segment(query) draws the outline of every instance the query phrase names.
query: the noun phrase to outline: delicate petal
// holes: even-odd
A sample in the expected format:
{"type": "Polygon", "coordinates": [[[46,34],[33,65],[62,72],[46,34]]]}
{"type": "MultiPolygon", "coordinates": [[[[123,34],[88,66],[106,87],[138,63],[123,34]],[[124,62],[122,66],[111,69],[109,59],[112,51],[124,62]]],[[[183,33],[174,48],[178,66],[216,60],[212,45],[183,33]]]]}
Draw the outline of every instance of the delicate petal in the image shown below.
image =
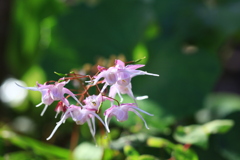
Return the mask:
{"type": "Polygon", "coordinates": [[[48,91],[51,91],[49,93],[50,97],[54,100],[62,100],[60,99],[64,96],[63,95],[62,91],[55,87],[52,87],[54,88],[50,88],[52,89],[48,91]]]}
{"type": "Polygon", "coordinates": [[[139,107],[136,107],[134,103],[125,103],[127,104],[122,104],[119,106],[114,105],[112,106],[104,112],[105,118],[105,123],[108,129],[108,124],[110,119],[107,118],[112,118],[110,117],[114,116],[116,117],[118,121],[124,121],[128,119],[128,111],[132,111],[133,112],[142,119],[147,129],[148,129],[148,127],[146,121],[144,119],[136,110],[141,111],[141,112],[151,116],[153,116],[153,115],[143,110],[138,108],[139,107]]]}
{"type": "Polygon", "coordinates": [[[95,136],[94,138],[95,134],[95,133],[92,125],[90,120],[88,118],[87,122],[91,133],[93,138],[95,139],[95,136]]]}
{"type": "Polygon", "coordinates": [[[114,111],[116,113],[111,113],[115,115],[118,121],[122,122],[127,120],[128,118],[128,113],[127,112],[122,110],[123,109],[118,109],[114,111]]]}
{"type": "MultiPolygon", "coordinates": [[[[63,98],[61,99],[63,103],[65,106],[69,106],[69,101],[65,98],[63,98]]],[[[81,104],[80,103],[80,105],[81,105],[81,104]]]]}
{"type": "Polygon", "coordinates": [[[46,140],[47,140],[51,139],[54,134],[59,127],[63,122],[64,120],[65,122],[65,118],[66,116],[65,114],[59,122],[57,122],[57,124],[54,129],[50,135],[46,140]]]}
{"type": "Polygon", "coordinates": [[[38,107],[40,106],[45,103],[42,102],[37,105],[35,106],[38,107]]]}
{"type": "Polygon", "coordinates": [[[123,86],[116,84],[111,86],[109,94],[109,97],[115,98],[116,93],[118,93],[118,94],[120,98],[120,102],[123,102],[123,98],[121,94],[128,94],[135,102],[135,98],[132,91],[131,87],[131,83],[130,82],[127,86],[123,86]]]}
{"type": "Polygon", "coordinates": [[[100,92],[101,93],[103,93],[107,87],[109,85],[105,83],[100,92]]]}
{"type": "Polygon", "coordinates": [[[84,106],[82,104],[75,96],[69,89],[65,88],[63,88],[62,92],[68,94],[72,97],[82,106],[84,106]]]}
{"type": "Polygon", "coordinates": [[[116,73],[112,72],[108,72],[105,77],[105,80],[108,85],[114,85],[112,84],[116,83],[117,79],[117,77],[116,73]]]}
{"type": "Polygon", "coordinates": [[[66,111],[67,111],[68,107],[66,106],[69,106],[64,103],[65,102],[59,101],[55,109],[56,114],[55,117],[56,118],[61,111],[62,113],[62,115],[61,118],[66,111]]]}
{"type": "Polygon", "coordinates": [[[107,70],[105,67],[98,65],[97,67],[98,71],[103,72],[101,71],[107,70]]]}
{"type": "Polygon", "coordinates": [[[133,106],[130,107],[140,111],[141,112],[146,114],[150,116],[154,116],[154,115],[147,112],[137,107],[133,106]]]}
{"type": "Polygon", "coordinates": [[[119,60],[116,59],[115,62],[116,67],[120,67],[121,68],[125,67],[125,63],[123,61],[119,60]]]}
{"type": "Polygon", "coordinates": [[[117,91],[118,95],[120,98],[120,103],[124,102],[123,101],[123,98],[118,89],[117,91]]]}
{"type": "Polygon", "coordinates": [[[108,119],[109,115],[108,113],[106,116],[105,114],[105,120],[106,130],[110,133],[109,125],[110,119],[108,119]]]}
{"type": "Polygon", "coordinates": [[[106,128],[107,132],[110,132],[109,128],[108,128],[101,118],[95,113],[93,112],[94,113],[90,113],[92,114],[101,121],[101,122],[105,127],[106,128]]]}
{"type": "Polygon", "coordinates": [[[16,85],[24,89],[32,90],[35,91],[39,91],[39,88],[35,87],[24,87],[16,83],[15,82],[16,85]]]}
{"type": "Polygon", "coordinates": [[[126,68],[128,69],[135,70],[139,68],[144,67],[146,65],[136,64],[134,65],[127,65],[126,68]]]}
{"type": "Polygon", "coordinates": [[[43,89],[45,90],[41,90],[42,96],[42,101],[44,104],[51,105],[54,101],[54,100],[50,93],[51,93],[49,89],[43,89]]]}
{"type": "Polygon", "coordinates": [[[105,77],[106,73],[106,70],[105,70],[101,72],[100,72],[93,81],[94,82],[93,85],[96,85],[99,80],[104,77],[105,77]]]}
{"type": "Polygon", "coordinates": [[[45,112],[48,106],[49,105],[45,105],[45,106],[42,112],[41,111],[41,115],[42,117],[45,112]]]}
{"type": "Polygon", "coordinates": [[[39,84],[37,81],[37,86],[40,90],[45,89],[49,89],[55,86],[51,84],[39,84]]]}
{"type": "Polygon", "coordinates": [[[148,96],[146,95],[144,96],[139,96],[134,99],[138,100],[141,100],[148,99],[148,96]]]}
{"type": "Polygon", "coordinates": [[[95,119],[94,117],[91,118],[92,122],[93,130],[93,134],[94,136],[96,132],[95,119]]]}
{"type": "Polygon", "coordinates": [[[149,128],[145,120],[142,116],[142,115],[138,113],[138,112],[133,109],[128,109],[133,112],[138,116],[141,118],[144,123],[146,128],[149,129],[149,128]]]}
{"type": "Polygon", "coordinates": [[[140,75],[145,75],[156,76],[160,76],[157,74],[149,73],[145,71],[136,70],[132,70],[131,73],[131,77],[134,77],[140,75]]]}
{"type": "Polygon", "coordinates": [[[57,117],[60,112],[56,112],[55,118],[57,118],[57,117]]]}
{"type": "Polygon", "coordinates": [[[117,91],[117,89],[115,85],[112,85],[110,88],[109,95],[108,96],[112,98],[115,98],[117,91]]]}
{"type": "Polygon", "coordinates": [[[120,72],[119,71],[118,76],[117,84],[122,86],[126,86],[130,83],[131,79],[130,74],[127,72],[120,72]]]}

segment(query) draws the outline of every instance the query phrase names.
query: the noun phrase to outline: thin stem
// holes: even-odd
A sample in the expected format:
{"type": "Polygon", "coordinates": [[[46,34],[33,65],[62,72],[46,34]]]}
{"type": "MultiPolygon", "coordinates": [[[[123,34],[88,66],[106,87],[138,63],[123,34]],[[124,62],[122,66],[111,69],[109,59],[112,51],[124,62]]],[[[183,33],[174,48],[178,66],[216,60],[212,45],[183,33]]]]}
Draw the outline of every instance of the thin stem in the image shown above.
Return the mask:
{"type": "Polygon", "coordinates": [[[104,95],[101,96],[103,96],[113,100],[117,102],[118,106],[120,106],[120,102],[118,100],[108,96],[104,95]]]}

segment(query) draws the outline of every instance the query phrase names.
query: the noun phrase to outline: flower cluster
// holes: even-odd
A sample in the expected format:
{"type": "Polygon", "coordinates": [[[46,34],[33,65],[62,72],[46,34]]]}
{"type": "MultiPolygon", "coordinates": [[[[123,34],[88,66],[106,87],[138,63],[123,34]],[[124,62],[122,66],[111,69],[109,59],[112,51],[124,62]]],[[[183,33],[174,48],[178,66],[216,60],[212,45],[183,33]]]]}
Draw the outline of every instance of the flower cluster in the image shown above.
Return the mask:
{"type": "Polygon", "coordinates": [[[36,91],[40,91],[42,95],[42,102],[35,107],[40,107],[43,103],[45,106],[41,114],[42,117],[49,105],[50,105],[55,101],[59,101],[55,109],[56,113],[56,117],[61,111],[62,113],[60,120],[56,125],[54,129],[50,135],[47,139],[48,141],[52,137],[61,124],[62,124],[69,118],[76,122],[76,124],[81,125],[87,122],[91,133],[94,138],[96,132],[95,121],[96,117],[103,125],[106,129],[107,132],[110,132],[109,125],[111,118],[115,116],[117,120],[121,122],[127,120],[129,111],[133,112],[142,119],[146,127],[148,127],[146,122],[139,112],[141,112],[150,116],[154,116],[138,107],[136,100],[140,100],[148,98],[148,96],[135,97],[132,91],[131,79],[136,76],[140,75],[144,75],[159,76],[159,75],[146,72],[147,71],[136,70],[145,65],[133,64],[125,65],[125,63],[120,60],[115,60],[115,65],[111,67],[107,68],[98,65],[98,73],[92,77],[93,76],[86,76],[73,73],[69,74],[63,78],[60,78],[57,82],[41,84],[37,83],[37,87],[24,87],[17,84],[20,87],[31,90],[36,91]],[[84,87],[85,89],[75,94],[70,90],[64,86],[72,80],[80,80],[87,77],[90,79],[84,87]],[[99,115],[102,103],[107,100],[111,102],[111,106],[105,110],[104,115],[105,117],[104,122],[99,115]],[[123,99],[122,94],[127,94],[133,99],[134,103],[122,103],[123,99]],[[97,95],[89,95],[88,89],[95,86],[99,90],[97,95]],[[70,104],[68,100],[69,97],[72,97],[77,103],[77,105],[70,104]],[[120,102],[115,99],[116,94],[120,97],[120,102]],[[107,92],[108,86],[110,86],[109,92],[107,92]],[[99,85],[103,86],[99,89],[99,85]]]}

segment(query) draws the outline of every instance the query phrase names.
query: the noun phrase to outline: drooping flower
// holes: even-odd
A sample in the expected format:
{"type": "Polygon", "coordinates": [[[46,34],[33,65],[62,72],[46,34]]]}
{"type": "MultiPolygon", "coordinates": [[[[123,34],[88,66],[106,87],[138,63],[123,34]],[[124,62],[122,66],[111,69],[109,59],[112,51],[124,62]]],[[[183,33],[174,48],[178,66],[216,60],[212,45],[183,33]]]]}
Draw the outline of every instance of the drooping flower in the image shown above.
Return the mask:
{"type": "Polygon", "coordinates": [[[50,135],[47,139],[47,140],[51,139],[51,138],[62,123],[65,123],[66,119],[70,117],[77,123],[75,124],[81,125],[87,122],[91,133],[94,139],[94,137],[96,132],[95,121],[95,117],[99,119],[105,127],[108,132],[110,131],[103,121],[95,112],[95,111],[84,108],[82,110],[79,106],[71,105],[70,105],[67,110],[64,114],[59,122],[57,122],[57,124],[54,129],[50,135]]]}
{"type": "Polygon", "coordinates": [[[85,98],[86,99],[82,101],[86,104],[82,107],[89,109],[92,109],[97,111],[99,107],[101,104],[105,99],[101,94],[97,95],[92,95],[85,98]]]}
{"type": "Polygon", "coordinates": [[[134,104],[136,103],[127,103],[123,104],[119,105],[121,106],[113,105],[104,112],[105,118],[105,123],[108,128],[109,131],[108,123],[109,124],[111,117],[115,116],[116,117],[118,121],[123,122],[121,121],[126,121],[128,118],[128,111],[132,111],[133,112],[142,119],[144,123],[146,128],[149,129],[146,122],[139,112],[137,111],[139,111],[146,114],[150,116],[154,116],[153,115],[139,108],[134,104]]]}
{"type": "Polygon", "coordinates": [[[125,63],[120,60],[115,60],[115,66],[117,69],[118,70],[117,74],[118,80],[117,78],[117,83],[122,86],[127,86],[131,82],[131,78],[132,78],[139,75],[143,75],[160,76],[157,74],[149,73],[145,71],[137,70],[136,69],[146,66],[144,65],[138,64],[134,64],[125,66],[125,63]]]}
{"type": "Polygon", "coordinates": [[[111,67],[107,69],[101,66],[98,66],[98,69],[100,73],[97,75],[93,81],[93,85],[96,85],[98,81],[102,78],[104,78],[103,83],[105,83],[101,91],[102,92],[103,92],[109,84],[111,86],[117,83],[118,85],[123,86],[127,86],[131,83],[131,79],[136,76],[140,75],[144,75],[159,76],[158,74],[149,73],[145,71],[137,70],[135,70],[142,67],[146,65],[142,65],[137,64],[133,65],[129,65],[125,66],[125,63],[120,60],[115,60],[115,66],[111,67]]]}
{"type": "Polygon", "coordinates": [[[60,112],[65,113],[67,109],[67,106],[61,101],[59,101],[55,109],[56,114],[55,117],[56,119],[57,117],[60,112]]]}
{"type": "Polygon", "coordinates": [[[100,93],[99,95],[92,95],[87,97],[82,101],[86,104],[81,107],[91,110],[93,110],[98,111],[100,106],[102,105],[103,101],[107,100],[112,101],[113,101],[111,98],[104,96],[100,93]]]}
{"type": "Polygon", "coordinates": [[[45,104],[45,106],[41,114],[41,116],[43,115],[49,105],[51,105],[54,101],[59,100],[63,102],[67,107],[69,104],[68,100],[64,97],[64,94],[67,94],[74,98],[80,105],[82,105],[72,92],[68,89],[64,87],[69,81],[64,81],[62,82],[55,82],[55,84],[41,84],[37,83],[37,87],[24,87],[17,84],[19,87],[30,90],[36,91],[40,91],[42,94],[42,102],[39,104],[35,106],[38,107],[43,104],[45,104]]]}
{"type": "Polygon", "coordinates": [[[122,94],[126,94],[133,99],[136,104],[136,100],[141,100],[149,98],[147,97],[149,96],[145,96],[135,97],[132,91],[132,86],[130,82],[127,86],[118,85],[120,84],[117,83],[115,84],[110,87],[109,96],[109,97],[114,98],[115,98],[115,97],[117,93],[120,98],[120,102],[124,101],[123,100],[122,94]]]}

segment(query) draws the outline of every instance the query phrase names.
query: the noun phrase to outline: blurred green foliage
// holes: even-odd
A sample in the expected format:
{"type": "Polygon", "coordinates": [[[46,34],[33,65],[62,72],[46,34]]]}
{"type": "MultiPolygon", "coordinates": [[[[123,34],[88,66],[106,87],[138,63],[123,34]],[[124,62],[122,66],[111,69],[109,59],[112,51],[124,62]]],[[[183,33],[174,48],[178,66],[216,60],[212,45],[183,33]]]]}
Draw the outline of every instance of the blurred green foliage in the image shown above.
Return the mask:
{"type": "MultiPolygon", "coordinates": [[[[240,159],[240,145],[237,141],[240,131],[239,115],[240,107],[240,96],[233,93],[216,93],[214,89],[225,69],[226,62],[233,53],[240,50],[233,46],[239,43],[240,33],[240,3],[236,0],[183,0],[179,1],[173,0],[166,1],[162,0],[32,0],[20,1],[14,0],[11,9],[11,25],[7,45],[6,60],[11,76],[21,79],[29,86],[34,86],[36,82],[43,83],[49,80],[56,80],[60,77],[53,72],[67,73],[74,69],[81,69],[88,63],[95,65],[101,58],[110,59],[122,54],[130,61],[145,57],[139,63],[147,64],[144,70],[152,73],[161,74],[159,78],[147,76],[135,77],[132,82],[135,95],[148,95],[150,99],[138,102],[141,109],[154,114],[154,117],[143,115],[151,130],[145,129],[143,122],[134,114],[130,114],[128,121],[121,123],[113,119],[110,124],[111,132],[108,136],[101,126],[97,125],[98,130],[96,136],[98,147],[94,146],[87,124],[78,128],[69,120],[61,126],[55,135],[48,143],[45,139],[51,132],[56,123],[54,108],[56,104],[52,105],[44,117],[40,117],[41,109],[33,107],[40,102],[40,94],[30,91],[26,100],[14,108],[10,108],[8,104],[0,103],[5,112],[0,114],[2,123],[0,134],[0,154],[6,159],[124,159],[140,159],[144,160],[163,159],[191,160],[204,159],[231,160],[240,159]],[[21,132],[14,127],[14,120],[20,116],[25,116],[33,122],[33,132],[21,132]],[[225,133],[212,135],[214,133],[225,133]],[[6,137],[7,132],[10,136],[6,137]],[[228,49],[224,50],[227,45],[228,49]]],[[[127,102],[131,101],[129,97],[124,97],[127,102]]],[[[103,104],[103,109],[109,105],[103,104]]]]}

